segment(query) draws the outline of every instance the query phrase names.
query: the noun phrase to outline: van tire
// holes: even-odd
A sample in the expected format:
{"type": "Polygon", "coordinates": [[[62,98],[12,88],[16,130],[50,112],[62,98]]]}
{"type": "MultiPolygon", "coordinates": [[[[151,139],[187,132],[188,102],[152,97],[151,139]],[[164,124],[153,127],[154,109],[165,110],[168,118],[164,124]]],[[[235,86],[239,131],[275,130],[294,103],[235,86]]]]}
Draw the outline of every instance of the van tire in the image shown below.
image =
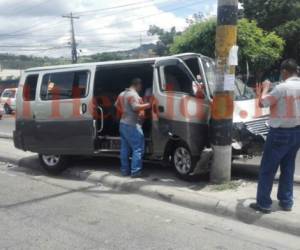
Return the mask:
{"type": "Polygon", "coordinates": [[[63,171],[67,169],[67,164],[68,160],[66,156],[56,155],[49,155],[39,154],[39,159],[42,166],[49,174],[54,175],[58,175],[62,173],[63,171]]]}
{"type": "Polygon", "coordinates": [[[198,179],[199,179],[200,175],[197,175],[193,174],[194,170],[199,159],[198,157],[193,157],[188,147],[183,143],[177,143],[173,148],[171,158],[171,163],[177,177],[183,180],[188,181],[194,181],[198,179]]]}

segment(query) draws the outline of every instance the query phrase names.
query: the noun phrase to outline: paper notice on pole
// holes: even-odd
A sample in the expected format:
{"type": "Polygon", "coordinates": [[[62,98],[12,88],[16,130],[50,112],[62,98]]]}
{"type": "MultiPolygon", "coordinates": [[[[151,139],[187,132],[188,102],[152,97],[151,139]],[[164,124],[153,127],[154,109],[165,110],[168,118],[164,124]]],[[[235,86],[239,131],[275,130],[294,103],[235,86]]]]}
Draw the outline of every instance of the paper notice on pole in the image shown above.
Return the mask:
{"type": "Polygon", "coordinates": [[[234,91],[235,87],[235,75],[230,74],[226,74],[224,78],[224,90],[227,91],[234,91]]]}
{"type": "Polygon", "coordinates": [[[231,66],[237,66],[238,64],[238,53],[239,47],[235,45],[230,49],[228,60],[228,65],[231,66]]]}

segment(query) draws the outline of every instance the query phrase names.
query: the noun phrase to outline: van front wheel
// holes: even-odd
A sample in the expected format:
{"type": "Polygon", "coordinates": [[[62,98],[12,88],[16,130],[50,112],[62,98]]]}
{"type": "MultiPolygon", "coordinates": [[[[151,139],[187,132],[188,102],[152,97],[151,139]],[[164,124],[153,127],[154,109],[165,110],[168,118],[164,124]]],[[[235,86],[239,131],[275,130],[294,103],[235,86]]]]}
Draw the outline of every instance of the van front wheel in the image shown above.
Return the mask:
{"type": "Polygon", "coordinates": [[[191,155],[191,153],[189,149],[183,144],[178,144],[173,151],[172,158],[172,164],[177,176],[182,179],[188,181],[192,181],[195,177],[193,174],[193,172],[197,163],[197,159],[191,155]]]}
{"type": "Polygon", "coordinates": [[[66,156],[56,155],[48,155],[40,154],[39,157],[41,163],[44,169],[49,173],[53,175],[57,175],[63,172],[67,167],[67,160],[66,156]]]}

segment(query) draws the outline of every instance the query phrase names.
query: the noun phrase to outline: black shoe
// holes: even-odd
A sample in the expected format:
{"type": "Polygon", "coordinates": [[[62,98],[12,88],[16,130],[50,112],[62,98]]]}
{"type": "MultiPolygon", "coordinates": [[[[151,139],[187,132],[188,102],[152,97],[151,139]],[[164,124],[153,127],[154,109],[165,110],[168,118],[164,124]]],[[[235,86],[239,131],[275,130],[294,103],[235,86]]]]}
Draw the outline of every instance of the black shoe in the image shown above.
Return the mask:
{"type": "Polygon", "coordinates": [[[133,175],[130,177],[134,179],[141,178],[146,178],[150,176],[149,174],[142,173],[138,173],[140,174],[133,175]]]}
{"type": "Polygon", "coordinates": [[[293,211],[292,210],[292,207],[288,207],[283,205],[280,203],[279,202],[279,207],[280,207],[282,211],[289,212],[293,211]]]}
{"type": "Polygon", "coordinates": [[[251,205],[250,203],[250,208],[254,209],[255,210],[265,214],[269,214],[271,213],[271,209],[266,209],[261,207],[256,203],[252,203],[251,205]]]}

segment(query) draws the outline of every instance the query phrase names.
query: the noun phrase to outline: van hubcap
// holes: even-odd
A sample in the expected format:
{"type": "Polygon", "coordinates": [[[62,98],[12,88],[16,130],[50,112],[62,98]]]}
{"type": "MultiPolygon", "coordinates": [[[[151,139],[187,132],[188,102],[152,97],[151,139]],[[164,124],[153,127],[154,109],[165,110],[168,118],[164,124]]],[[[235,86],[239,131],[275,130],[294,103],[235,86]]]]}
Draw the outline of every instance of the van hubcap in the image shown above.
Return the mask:
{"type": "Polygon", "coordinates": [[[187,174],[190,172],[192,165],[191,155],[187,149],[183,147],[180,147],[176,149],[174,156],[174,163],[176,168],[179,173],[183,174],[187,174]]]}
{"type": "Polygon", "coordinates": [[[56,155],[44,155],[42,156],[44,163],[45,161],[45,164],[51,167],[53,167],[57,165],[59,163],[60,157],[56,155]]]}

